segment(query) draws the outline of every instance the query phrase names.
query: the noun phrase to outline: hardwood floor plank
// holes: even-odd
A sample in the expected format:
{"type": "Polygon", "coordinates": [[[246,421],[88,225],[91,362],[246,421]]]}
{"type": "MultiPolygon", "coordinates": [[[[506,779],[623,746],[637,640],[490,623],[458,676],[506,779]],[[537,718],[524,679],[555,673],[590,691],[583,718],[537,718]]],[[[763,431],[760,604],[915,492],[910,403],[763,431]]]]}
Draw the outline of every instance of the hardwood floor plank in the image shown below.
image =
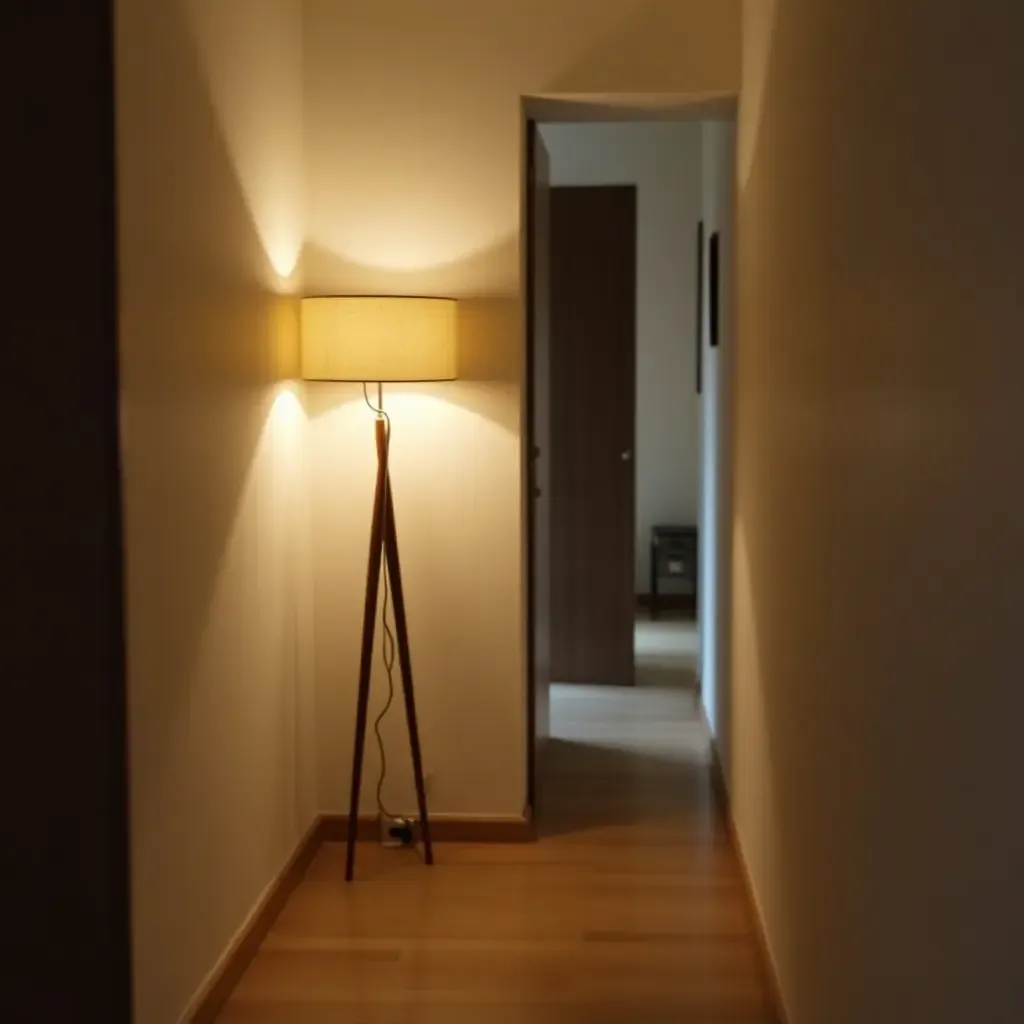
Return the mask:
{"type": "Polygon", "coordinates": [[[367,842],[360,851],[358,882],[344,883],[344,846],[329,842],[321,848],[220,1017],[221,1024],[632,1024],[774,1024],[741,874],[712,793],[709,750],[687,661],[693,638],[684,636],[674,661],[676,624],[658,622],[656,629],[657,682],[646,686],[641,649],[637,688],[556,687],[553,704],[554,747],[546,818],[539,841],[529,845],[437,844],[437,864],[428,870],[412,850],[391,851],[367,842]]]}
{"type": "Polygon", "coordinates": [[[219,1020],[224,1024],[320,1024],[639,1024],[776,1024],[767,1009],[716,1009],[707,1007],[681,1006],[674,1002],[619,1003],[595,1002],[572,1004],[511,1004],[489,1001],[434,1003],[412,1006],[402,1003],[375,1002],[359,1006],[294,1001],[271,1005],[238,1000],[229,1005],[219,1020]]]}

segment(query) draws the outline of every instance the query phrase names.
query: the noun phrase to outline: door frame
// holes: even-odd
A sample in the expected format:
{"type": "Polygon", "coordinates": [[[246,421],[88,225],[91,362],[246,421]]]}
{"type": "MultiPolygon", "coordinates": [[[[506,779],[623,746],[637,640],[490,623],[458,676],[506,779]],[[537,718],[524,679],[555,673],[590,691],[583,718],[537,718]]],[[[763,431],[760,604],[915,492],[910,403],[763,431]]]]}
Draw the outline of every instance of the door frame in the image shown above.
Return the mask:
{"type": "Polygon", "coordinates": [[[0,579],[6,606],[8,691],[6,751],[11,784],[5,791],[10,883],[5,892],[6,927],[20,942],[4,994],[8,1020],[91,1020],[127,1024],[133,1019],[127,694],[118,332],[117,192],[114,5],[107,0],[82,0],[72,5],[19,4],[0,42],[13,86],[11,103],[25,115],[13,119],[11,206],[7,243],[16,256],[8,328],[17,342],[8,346],[10,388],[4,404],[3,455],[13,482],[5,496],[8,534],[17,550],[0,579]],[[70,272],[57,277],[40,269],[55,249],[70,272]],[[48,119],[63,126],[59,133],[38,130],[48,119]],[[44,59],[50,73],[37,74],[44,59]]]}
{"type": "Polygon", "coordinates": [[[524,104],[522,161],[521,165],[521,215],[524,349],[523,370],[522,419],[523,425],[521,459],[523,506],[522,558],[524,565],[523,584],[525,604],[524,625],[526,684],[526,815],[535,818],[537,809],[536,662],[535,640],[536,632],[536,615],[534,595],[535,577],[534,555],[536,546],[533,453],[535,447],[534,412],[536,405],[533,380],[535,365],[535,336],[533,312],[535,303],[533,238],[535,229],[532,195],[536,140],[540,122],[526,115],[524,104]]]}
{"type": "MultiPolygon", "coordinates": [[[[532,219],[530,171],[536,130],[544,123],[707,120],[714,119],[737,121],[739,96],[735,92],[717,95],[657,94],[603,94],[594,99],[555,94],[523,95],[520,104],[521,143],[519,161],[520,183],[520,289],[523,356],[522,367],[520,478],[522,500],[521,563],[524,659],[525,734],[525,814],[537,832],[536,798],[537,786],[535,623],[533,554],[535,549],[531,462],[535,440],[533,418],[535,399],[532,374],[534,368],[532,219]]],[[[731,294],[722,299],[733,303],[731,294]]],[[[731,381],[719,382],[730,388],[731,381]]],[[[720,461],[725,453],[715,453],[720,461]]],[[[719,574],[728,567],[718,566],[719,574]]]]}

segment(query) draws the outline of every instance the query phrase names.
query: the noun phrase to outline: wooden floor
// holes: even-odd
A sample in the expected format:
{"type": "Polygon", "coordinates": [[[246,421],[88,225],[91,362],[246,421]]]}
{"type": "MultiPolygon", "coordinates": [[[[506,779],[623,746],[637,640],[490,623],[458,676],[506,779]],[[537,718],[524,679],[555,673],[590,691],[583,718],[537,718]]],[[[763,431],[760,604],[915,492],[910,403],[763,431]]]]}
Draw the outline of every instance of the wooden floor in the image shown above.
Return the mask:
{"type": "Polygon", "coordinates": [[[343,846],[325,845],[220,1017],[221,1024],[681,1024],[773,1024],[740,872],[715,809],[708,769],[708,743],[698,714],[691,669],[696,642],[691,627],[661,623],[638,625],[638,688],[557,687],[553,696],[554,741],[549,767],[549,797],[544,834],[535,845],[440,845],[437,865],[427,870],[410,851],[385,851],[367,843],[360,849],[357,884],[343,882],[343,846]]]}

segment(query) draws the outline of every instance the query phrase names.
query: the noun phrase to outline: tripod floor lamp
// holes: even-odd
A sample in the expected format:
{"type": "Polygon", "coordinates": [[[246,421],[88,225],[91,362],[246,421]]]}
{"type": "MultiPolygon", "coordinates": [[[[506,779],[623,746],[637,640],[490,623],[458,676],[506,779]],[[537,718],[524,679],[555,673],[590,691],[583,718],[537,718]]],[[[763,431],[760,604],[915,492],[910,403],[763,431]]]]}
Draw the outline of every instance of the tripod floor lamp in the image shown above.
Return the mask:
{"type": "Polygon", "coordinates": [[[431,865],[433,856],[416,711],[406,614],[389,469],[390,421],[383,409],[383,383],[454,380],[456,376],[455,301],[448,299],[378,296],[329,296],[302,299],[301,317],[302,345],[302,373],[305,380],[361,382],[370,408],[366,384],[377,384],[375,435],[378,462],[371,525],[365,597],[347,840],[346,879],[351,881],[354,870],[362,773],[380,580],[383,565],[392,596],[396,642],[409,735],[425,862],[431,865]]]}

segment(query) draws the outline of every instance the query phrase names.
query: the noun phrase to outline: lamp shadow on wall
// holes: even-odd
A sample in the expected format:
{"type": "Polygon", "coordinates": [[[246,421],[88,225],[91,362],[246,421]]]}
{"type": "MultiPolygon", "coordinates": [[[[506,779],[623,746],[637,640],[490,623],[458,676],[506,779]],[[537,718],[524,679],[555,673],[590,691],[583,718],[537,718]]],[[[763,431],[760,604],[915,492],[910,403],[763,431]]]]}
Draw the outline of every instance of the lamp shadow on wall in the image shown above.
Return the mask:
{"type": "Polygon", "coordinates": [[[487,246],[467,251],[455,257],[413,266],[392,266],[374,265],[307,240],[302,249],[301,264],[306,294],[379,294],[448,297],[456,298],[515,296],[507,287],[508,266],[515,266],[519,251],[517,235],[513,230],[487,246]]]}
{"type": "Polygon", "coordinates": [[[268,295],[258,343],[266,345],[262,360],[228,340],[238,334],[239,307],[251,300],[253,267],[238,251],[258,257],[259,273],[275,273],[242,188],[182,10],[168,4],[148,5],[124,3],[120,29],[132,44],[120,66],[119,153],[121,242],[121,371],[124,402],[129,558],[144,606],[135,618],[135,631],[149,632],[150,622],[176,634],[166,646],[168,657],[152,669],[161,677],[185,679],[201,636],[220,561],[271,403],[257,412],[243,397],[272,387],[291,360],[287,337],[293,319],[288,299],[268,295]],[[235,429],[212,474],[207,439],[230,424],[235,429]],[[223,305],[211,301],[216,288],[228,295],[223,305]]]}
{"type": "Polygon", "coordinates": [[[267,281],[272,290],[295,290],[290,279],[299,261],[304,223],[303,180],[301,25],[289,0],[262,0],[251,13],[242,14],[235,0],[173,0],[182,7],[203,83],[227,154],[254,227],[276,275],[267,281]]]}

